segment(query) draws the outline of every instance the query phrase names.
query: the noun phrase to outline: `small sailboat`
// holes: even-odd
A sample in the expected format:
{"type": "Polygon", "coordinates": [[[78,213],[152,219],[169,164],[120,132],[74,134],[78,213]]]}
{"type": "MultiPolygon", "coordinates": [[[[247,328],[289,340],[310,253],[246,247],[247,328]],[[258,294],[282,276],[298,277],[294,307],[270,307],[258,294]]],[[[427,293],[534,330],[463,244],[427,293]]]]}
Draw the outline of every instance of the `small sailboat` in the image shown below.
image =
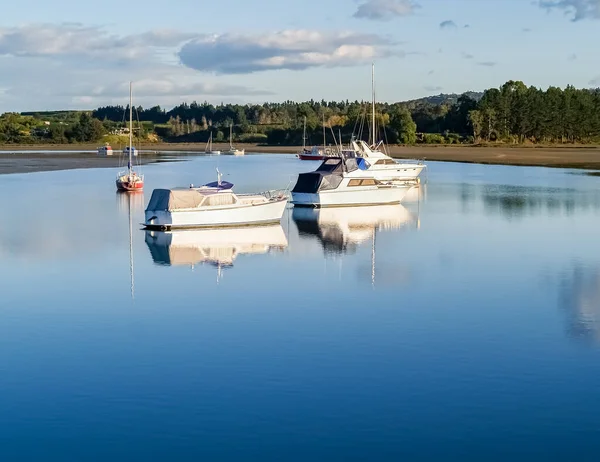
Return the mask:
{"type": "Polygon", "coordinates": [[[205,149],[205,153],[211,155],[220,155],[222,151],[218,150],[213,150],[212,142],[213,138],[212,131],[211,132],[205,149]]]}
{"type": "Polygon", "coordinates": [[[218,171],[218,181],[196,188],[192,185],[188,188],[162,189],[155,189],[146,208],[144,226],[148,229],[168,230],[186,228],[209,228],[232,227],[250,225],[264,225],[280,222],[288,201],[287,191],[281,190],[275,190],[252,194],[237,194],[233,192],[233,184],[221,181],[221,175],[218,171]]]}
{"type": "MultiPolygon", "coordinates": [[[[315,160],[322,161],[328,158],[338,156],[337,150],[326,146],[325,123],[325,118],[323,115],[323,147],[315,146],[311,149],[307,149],[304,144],[303,149],[298,155],[300,160],[315,160]]],[[[304,130],[306,131],[306,117],[305,120],[305,126],[304,130]]]]}
{"type": "Polygon", "coordinates": [[[230,135],[229,139],[230,145],[229,150],[223,151],[223,154],[230,155],[240,156],[245,155],[245,149],[238,149],[233,146],[232,141],[232,124],[230,124],[230,135]]]}
{"type": "Polygon", "coordinates": [[[118,190],[129,191],[139,191],[143,190],[144,184],[144,175],[138,173],[133,170],[132,159],[134,149],[132,141],[133,125],[132,94],[132,84],[130,81],[130,99],[129,108],[130,112],[129,131],[129,146],[126,147],[126,151],[128,155],[128,166],[127,171],[122,171],[117,175],[116,184],[118,190]]]}

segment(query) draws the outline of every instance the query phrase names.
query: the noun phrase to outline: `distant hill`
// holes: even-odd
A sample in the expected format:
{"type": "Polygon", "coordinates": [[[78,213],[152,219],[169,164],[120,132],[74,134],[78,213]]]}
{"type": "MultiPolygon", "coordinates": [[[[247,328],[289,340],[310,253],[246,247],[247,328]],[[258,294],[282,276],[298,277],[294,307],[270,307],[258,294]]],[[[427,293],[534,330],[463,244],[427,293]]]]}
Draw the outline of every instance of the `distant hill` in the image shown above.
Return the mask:
{"type": "Polygon", "coordinates": [[[462,95],[465,95],[475,100],[475,101],[479,101],[483,96],[483,92],[476,92],[471,91],[461,94],[440,94],[438,95],[425,97],[413,100],[406,101],[405,103],[414,105],[425,104],[437,106],[443,104],[447,105],[451,105],[455,104],[462,95]]]}

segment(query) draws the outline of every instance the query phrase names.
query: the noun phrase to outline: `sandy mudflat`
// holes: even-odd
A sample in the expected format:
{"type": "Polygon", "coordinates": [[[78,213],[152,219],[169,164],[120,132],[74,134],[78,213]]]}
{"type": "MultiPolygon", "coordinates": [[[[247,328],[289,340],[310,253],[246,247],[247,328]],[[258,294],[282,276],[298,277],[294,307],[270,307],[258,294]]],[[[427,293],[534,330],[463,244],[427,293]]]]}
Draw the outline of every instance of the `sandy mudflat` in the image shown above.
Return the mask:
{"type": "MultiPolygon", "coordinates": [[[[491,164],[578,168],[600,170],[600,147],[486,147],[458,146],[417,146],[413,147],[391,146],[389,151],[393,157],[399,158],[491,164]]],[[[96,156],[96,145],[64,145],[8,146],[0,146],[0,174],[88,168],[117,167],[124,164],[122,156],[118,155],[107,157],[96,156]],[[46,152],[22,152],[38,150],[46,152]]],[[[203,153],[205,144],[155,144],[142,147],[142,154],[135,162],[147,163],[173,160],[173,155],[168,152],[177,152],[177,157],[190,153],[203,153]]],[[[237,145],[245,148],[248,153],[298,153],[299,147],[258,146],[254,145],[237,145]]],[[[226,149],[225,145],[215,145],[213,149],[226,149]]]]}

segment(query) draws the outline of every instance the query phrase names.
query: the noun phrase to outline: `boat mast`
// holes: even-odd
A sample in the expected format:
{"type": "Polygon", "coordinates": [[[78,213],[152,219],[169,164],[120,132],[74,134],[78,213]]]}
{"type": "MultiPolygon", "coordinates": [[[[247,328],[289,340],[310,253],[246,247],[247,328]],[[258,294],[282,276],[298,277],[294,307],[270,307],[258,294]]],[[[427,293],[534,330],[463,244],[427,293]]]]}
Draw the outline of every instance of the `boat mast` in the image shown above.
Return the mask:
{"type": "Polygon", "coordinates": [[[129,121],[129,156],[128,167],[129,173],[131,176],[132,166],[132,129],[133,131],[132,124],[132,119],[133,121],[132,113],[133,115],[132,106],[132,82],[130,81],[129,89],[130,97],[129,110],[130,108],[129,121]]]}
{"type": "Polygon", "coordinates": [[[303,152],[306,148],[306,116],[304,116],[304,123],[303,140],[303,152]]]}
{"type": "Polygon", "coordinates": [[[324,139],[323,146],[323,153],[325,153],[326,143],[326,139],[325,122],[325,115],[323,112],[323,135],[324,139]]]}
{"type": "Polygon", "coordinates": [[[232,139],[232,122],[230,125],[230,149],[233,150],[232,139]]]}
{"type": "Polygon", "coordinates": [[[375,80],[374,63],[372,63],[372,142],[374,147],[376,143],[375,136],[376,138],[375,116],[375,80]]]}

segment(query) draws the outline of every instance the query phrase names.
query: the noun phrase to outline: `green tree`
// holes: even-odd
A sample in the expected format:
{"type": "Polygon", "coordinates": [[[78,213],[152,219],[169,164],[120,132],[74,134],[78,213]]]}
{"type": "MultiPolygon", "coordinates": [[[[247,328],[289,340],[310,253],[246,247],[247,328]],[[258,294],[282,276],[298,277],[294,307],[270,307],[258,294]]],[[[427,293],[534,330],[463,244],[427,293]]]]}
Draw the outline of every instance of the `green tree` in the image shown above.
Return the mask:
{"type": "Polygon", "coordinates": [[[416,143],[416,134],[417,126],[415,122],[414,122],[410,113],[407,108],[397,105],[390,115],[390,127],[395,131],[397,140],[398,141],[403,144],[407,144],[411,145],[416,143]]]}
{"type": "Polygon", "coordinates": [[[483,128],[484,118],[482,113],[478,110],[471,110],[468,114],[469,123],[472,129],[473,135],[475,142],[480,141],[481,135],[483,128]]]}

